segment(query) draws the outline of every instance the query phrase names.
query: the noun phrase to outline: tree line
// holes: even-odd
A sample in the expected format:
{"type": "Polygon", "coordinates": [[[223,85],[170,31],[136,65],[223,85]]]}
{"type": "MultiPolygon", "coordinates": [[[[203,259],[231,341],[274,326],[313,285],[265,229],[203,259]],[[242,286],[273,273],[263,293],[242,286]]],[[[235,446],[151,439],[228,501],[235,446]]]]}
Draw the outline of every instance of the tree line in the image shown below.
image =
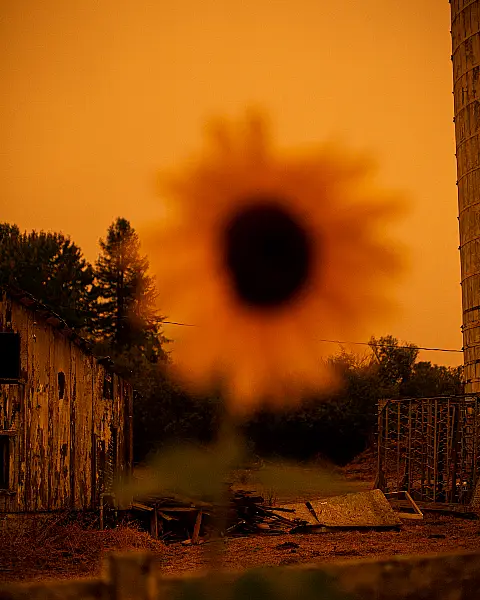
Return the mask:
{"type": "Polygon", "coordinates": [[[354,354],[342,351],[329,359],[340,373],[345,385],[335,393],[327,397],[307,398],[301,406],[278,413],[264,411],[256,415],[244,428],[248,439],[253,441],[256,451],[261,455],[275,454],[294,459],[304,459],[320,456],[328,458],[339,464],[345,464],[368,447],[374,446],[377,422],[378,404],[381,399],[391,399],[459,395],[463,393],[462,367],[449,367],[433,364],[428,361],[418,361],[419,348],[414,344],[400,344],[397,338],[389,335],[378,338],[372,337],[369,343],[372,353],[361,358],[354,354]]]}
{"type": "Polygon", "coordinates": [[[189,395],[166,377],[163,367],[169,359],[168,342],[162,331],[163,318],[155,309],[156,290],[154,281],[149,272],[148,260],[141,252],[139,236],[128,220],[119,217],[109,226],[105,237],[99,240],[99,254],[94,264],[88,263],[79,247],[67,236],[61,233],[39,231],[21,232],[16,224],[0,223],[0,286],[14,288],[27,292],[49,307],[67,322],[71,328],[91,343],[92,351],[99,357],[110,356],[118,372],[131,381],[135,390],[134,415],[134,455],[138,462],[161,443],[180,438],[207,440],[213,436],[216,429],[219,398],[196,398],[189,395]]]}
{"type": "MultiPolygon", "coordinates": [[[[155,310],[156,289],[146,257],[142,255],[139,236],[128,220],[119,217],[109,227],[104,238],[99,241],[99,255],[93,266],[86,260],[81,250],[67,235],[51,232],[21,232],[15,224],[0,223],[0,286],[10,286],[26,291],[51,308],[83,337],[90,341],[96,356],[110,356],[123,376],[130,379],[136,391],[134,406],[134,455],[138,462],[163,444],[180,439],[206,442],[214,436],[220,423],[222,402],[219,394],[200,398],[188,394],[165,376],[164,366],[169,360],[168,343],[161,328],[165,318],[155,310]]],[[[338,462],[346,462],[373,440],[377,415],[377,403],[380,398],[421,397],[462,393],[461,368],[454,368],[418,361],[418,347],[414,344],[400,344],[396,338],[391,335],[370,340],[371,354],[363,358],[341,351],[329,359],[342,375],[346,386],[327,398],[307,398],[299,407],[281,412],[260,411],[241,426],[254,451],[263,455],[274,453],[294,458],[308,458],[320,454],[338,462]]]]}

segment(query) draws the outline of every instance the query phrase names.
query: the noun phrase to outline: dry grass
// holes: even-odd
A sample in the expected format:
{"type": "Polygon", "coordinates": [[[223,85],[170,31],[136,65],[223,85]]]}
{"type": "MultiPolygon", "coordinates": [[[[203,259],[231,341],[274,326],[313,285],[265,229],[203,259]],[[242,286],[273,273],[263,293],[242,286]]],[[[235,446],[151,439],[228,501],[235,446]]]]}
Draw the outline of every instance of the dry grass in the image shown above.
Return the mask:
{"type": "Polygon", "coordinates": [[[347,465],[338,469],[338,472],[351,480],[374,482],[377,470],[377,457],[375,448],[368,448],[347,465]]]}
{"type": "Polygon", "coordinates": [[[458,550],[480,550],[480,522],[435,515],[425,515],[425,521],[406,521],[402,531],[344,531],[321,534],[286,534],[277,536],[261,535],[224,539],[214,543],[197,546],[184,546],[180,543],[166,545],[128,524],[110,530],[99,531],[79,523],[65,522],[64,517],[57,516],[2,522],[0,532],[0,581],[16,581],[77,578],[98,576],[103,568],[103,553],[115,550],[143,549],[154,553],[161,573],[170,574],[204,571],[211,568],[212,550],[216,547],[216,566],[234,570],[256,567],[332,561],[365,557],[378,558],[401,554],[424,554],[451,552],[458,550]]]}
{"type": "Polygon", "coordinates": [[[102,558],[106,551],[117,550],[142,549],[156,552],[164,546],[133,525],[122,525],[113,529],[100,531],[94,527],[98,524],[63,514],[50,514],[24,517],[4,518],[0,521],[0,581],[55,578],[72,578],[98,575],[102,568],[102,558]]]}

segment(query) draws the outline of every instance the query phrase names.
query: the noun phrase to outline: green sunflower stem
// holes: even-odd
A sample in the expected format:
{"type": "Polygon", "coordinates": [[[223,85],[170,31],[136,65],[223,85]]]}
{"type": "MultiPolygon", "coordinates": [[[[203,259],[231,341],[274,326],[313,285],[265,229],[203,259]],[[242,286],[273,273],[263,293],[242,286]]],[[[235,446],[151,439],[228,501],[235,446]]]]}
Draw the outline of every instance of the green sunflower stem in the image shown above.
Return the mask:
{"type": "Polygon", "coordinates": [[[226,541],[228,518],[228,508],[230,504],[230,490],[227,484],[232,470],[237,467],[243,456],[244,452],[244,446],[243,441],[238,431],[238,421],[232,413],[225,407],[218,433],[215,451],[224,458],[224,484],[219,492],[218,504],[220,508],[218,511],[216,519],[216,530],[220,532],[223,539],[216,543],[210,544],[210,568],[214,571],[221,567],[221,560],[226,541]]]}

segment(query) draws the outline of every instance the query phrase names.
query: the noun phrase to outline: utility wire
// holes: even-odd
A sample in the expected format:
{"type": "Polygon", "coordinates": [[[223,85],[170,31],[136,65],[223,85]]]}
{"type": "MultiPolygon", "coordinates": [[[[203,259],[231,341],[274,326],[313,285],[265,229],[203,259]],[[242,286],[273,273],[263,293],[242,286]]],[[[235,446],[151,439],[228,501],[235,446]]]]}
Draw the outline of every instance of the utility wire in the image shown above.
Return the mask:
{"type": "MultiPolygon", "coordinates": [[[[463,353],[463,349],[449,349],[441,348],[423,347],[403,345],[396,345],[374,344],[367,342],[359,342],[345,341],[324,339],[320,339],[317,341],[329,343],[344,344],[363,345],[371,347],[391,348],[404,349],[415,349],[429,351],[447,352],[454,353],[463,353]]],[[[190,327],[195,327],[195,325],[178,322],[166,321],[162,321],[162,323],[167,324],[190,327]]]]}
{"type": "Polygon", "coordinates": [[[461,353],[464,351],[461,349],[447,349],[441,348],[421,347],[414,345],[394,345],[378,344],[374,344],[367,342],[357,342],[347,341],[331,340],[321,339],[317,341],[333,343],[344,344],[366,345],[370,347],[391,348],[395,348],[414,349],[431,351],[448,352],[452,352],[461,353]]]}

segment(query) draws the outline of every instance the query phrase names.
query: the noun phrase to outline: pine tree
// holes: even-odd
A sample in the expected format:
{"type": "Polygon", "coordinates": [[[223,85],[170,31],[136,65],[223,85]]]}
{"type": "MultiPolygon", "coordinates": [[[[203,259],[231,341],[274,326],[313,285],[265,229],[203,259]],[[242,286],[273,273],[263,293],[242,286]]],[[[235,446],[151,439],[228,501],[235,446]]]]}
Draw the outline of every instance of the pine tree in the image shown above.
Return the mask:
{"type": "Polygon", "coordinates": [[[21,233],[16,225],[0,224],[0,284],[14,286],[33,295],[37,299],[50,307],[63,318],[73,328],[83,331],[91,319],[91,303],[90,292],[93,281],[93,269],[83,257],[80,249],[66,236],[60,233],[40,232],[21,233]]]}
{"type": "Polygon", "coordinates": [[[15,276],[17,263],[19,256],[19,245],[20,231],[18,226],[5,223],[0,223],[0,285],[15,284],[15,276]]]}
{"type": "Polygon", "coordinates": [[[155,310],[155,288],[153,278],[148,275],[148,259],[140,254],[140,244],[138,235],[125,218],[118,218],[109,228],[105,240],[100,240],[101,252],[96,263],[94,294],[96,301],[96,317],[92,331],[97,341],[117,355],[137,350],[152,362],[166,358],[161,343],[166,341],[161,332],[162,317],[158,316],[155,310]]]}

